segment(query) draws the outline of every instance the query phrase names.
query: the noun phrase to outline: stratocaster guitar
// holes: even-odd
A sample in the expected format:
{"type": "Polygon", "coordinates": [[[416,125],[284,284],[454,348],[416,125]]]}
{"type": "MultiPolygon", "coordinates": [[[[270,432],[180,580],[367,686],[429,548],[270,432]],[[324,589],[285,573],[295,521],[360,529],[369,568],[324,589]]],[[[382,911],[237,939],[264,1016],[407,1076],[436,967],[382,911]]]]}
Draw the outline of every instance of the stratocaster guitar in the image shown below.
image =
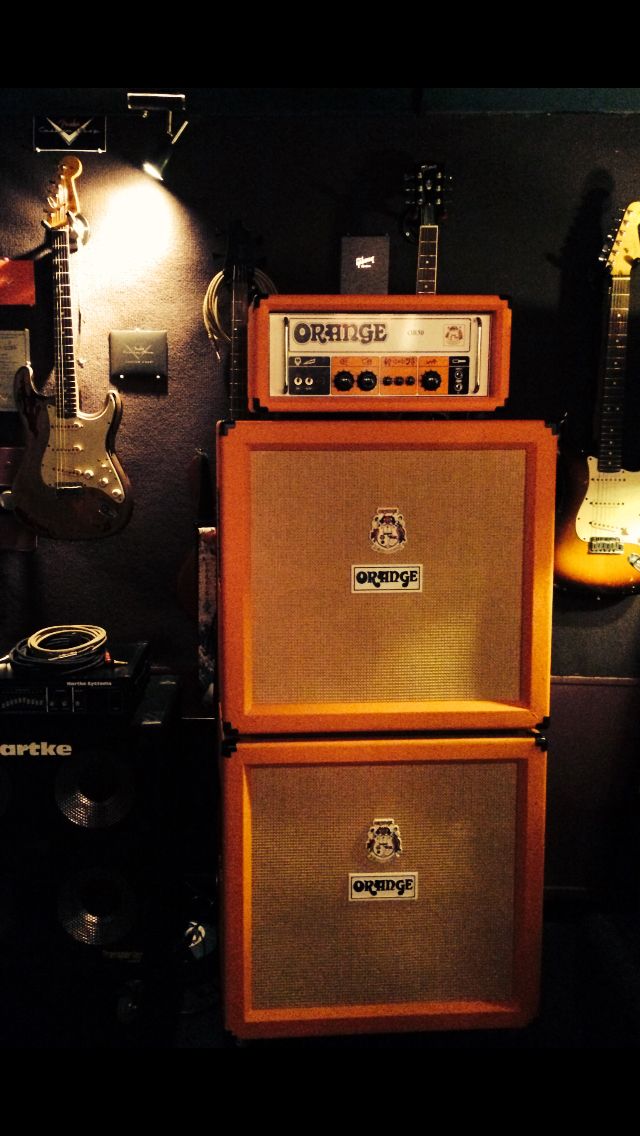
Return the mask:
{"type": "Polygon", "coordinates": [[[407,207],[403,216],[403,232],[406,238],[418,242],[416,294],[436,294],[437,287],[439,224],[445,213],[445,201],[451,179],[445,175],[442,167],[432,164],[422,164],[412,175],[405,175],[405,199],[407,207]]]}
{"type": "Polygon", "coordinates": [[[605,593],[640,591],[640,472],[629,472],[622,468],[622,444],[624,413],[624,393],[632,267],[640,257],[640,200],[628,205],[612,243],[606,245],[602,255],[610,274],[599,404],[595,419],[595,453],[566,458],[567,493],[557,521],[555,559],[556,582],[564,586],[592,589],[605,593]]]}
{"type": "Polygon", "coordinates": [[[106,537],[121,529],[128,521],[133,507],[129,482],[114,452],[115,435],[123,412],[118,392],[109,391],[103,409],[93,414],[81,411],[75,368],[75,350],[70,280],[71,231],[78,204],[75,182],[83,169],[78,158],[70,154],[60,162],[55,190],[48,199],[48,218],[44,225],[50,230],[54,291],[55,399],[45,397],[34,387],[31,368],[24,367],[17,371],[14,390],[16,406],[21,416],[25,433],[25,452],[11,490],[11,506],[20,520],[40,534],[54,539],[79,540],[106,537]]]}

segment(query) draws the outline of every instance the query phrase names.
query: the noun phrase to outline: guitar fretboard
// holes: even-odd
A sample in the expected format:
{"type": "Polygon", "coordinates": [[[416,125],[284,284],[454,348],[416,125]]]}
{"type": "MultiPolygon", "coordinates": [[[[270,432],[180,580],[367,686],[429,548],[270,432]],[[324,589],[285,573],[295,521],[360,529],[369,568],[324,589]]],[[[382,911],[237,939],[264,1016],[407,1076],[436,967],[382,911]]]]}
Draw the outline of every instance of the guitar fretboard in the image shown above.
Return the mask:
{"type": "Polygon", "coordinates": [[[77,416],[79,409],[79,397],[75,369],[75,358],[69,260],[70,256],[69,227],[53,230],[52,248],[55,307],[54,336],[55,346],[56,398],[57,416],[68,418],[77,416]]]}
{"type": "Polygon", "coordinates": [[[609,308],[603,370],[600,395],[597,461],[598,469],[604,472],[615,472],[622,469],[622,444],[626,363],[631,284],[629,276],[612,277],[609,298],[609,308]]]}
{"type": "Polygon", "coordinates": [[[438,258],[438,225],[421,225],[419,231],[417,273],[416,294],[436,294],[438,258]]]}
{"type": "Polygon", "coordinates": [[[234,265],[232,279],[231,314],[229,376],[229,402],[231,419],[235,420],[246,412],[247,406],[246,355],[247,320],[248,308],[248,274],[244,265],[234,265]]]}

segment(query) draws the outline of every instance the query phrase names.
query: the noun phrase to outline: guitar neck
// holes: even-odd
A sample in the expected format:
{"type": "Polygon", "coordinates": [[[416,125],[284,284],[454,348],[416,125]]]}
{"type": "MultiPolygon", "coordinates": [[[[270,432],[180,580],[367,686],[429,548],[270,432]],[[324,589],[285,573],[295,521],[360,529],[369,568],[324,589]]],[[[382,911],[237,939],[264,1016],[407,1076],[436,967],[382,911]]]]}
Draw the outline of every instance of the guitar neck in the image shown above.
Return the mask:
{"type": "Polygon", "coordinates": [[[75,354],[70,277],[70,245],[69,226],[53,230],[52,241],[55,310],[54,328],[56,387],[56,402],[58,417],[69,418],[77,416],[79,409],[79,399],[75,368],[75,354]]]}
{"type": "Polygon", "coordinates": [[[230,412],[232,421],[246,413],[247,405],[246,349],[248,305],[248,273],[242,265],[234,266],[232,279],[230,348],[229,369],[229,398],[230,412]]]}
{"type": "Polygon", "coordinates": [[[624,409],[624,395],[631,283],[629,275],[612,277],[609,294],[609,306],[597,428],[597,459],[598,469],[604,472],[615,472],[622,469],[622,444],[624,409]]]}
{"type": "Polygon", "coordinates": [[[436,294],[438,259],[438,226],[434,224],[422,224],[419,230],[416,294],[436,294]]]}

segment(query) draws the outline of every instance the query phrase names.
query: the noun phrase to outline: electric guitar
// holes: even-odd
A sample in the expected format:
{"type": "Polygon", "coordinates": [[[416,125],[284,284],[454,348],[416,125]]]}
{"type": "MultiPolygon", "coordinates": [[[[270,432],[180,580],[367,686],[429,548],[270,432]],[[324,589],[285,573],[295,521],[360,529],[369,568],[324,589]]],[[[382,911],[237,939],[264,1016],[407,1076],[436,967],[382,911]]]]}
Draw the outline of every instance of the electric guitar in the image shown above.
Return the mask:
{"type": "Polygon", "coordinates": [[[15,401],[25,430],[25,452],[11,489],[11,506],[20,520],[40,534],[54,539],[79,540],[106,537],[121,529],[128,522],[133,506],[129,482],[114,452],[114,442],[122,411],[120,395],[109,390],[103,409],[93,414],[84,413],[81,409],[75,370],[75,350],[70,280],[71,230],[79,209],[75,182],[82,170],[81,161],[71,154],[61,160],[54,192],[48,199],[48,218],[44,225],[50,230],[54,291],[55,399],[45,397],[34,387],[31,368],[23,367],[17,372],[14,387],[15,401]]]}
{"type": "Polygon", "coordinates": [[[632,592],[640,590],[640,473],[622,469],[622,447],[625,378],[632,267],[640,257],[640,200],[628,205],[613,241],[606,245],[601,256],[610,273],[607,316],[599,402],[595,420],[595,453],[566,458],[568,488],[565,501],[560,511],[556,531],[555,572],[557,584],[606,592],[632,592]]]}
{"type": "Polygon", "coordinates": [[[446,201],[451,179],[445,175],[442,167],[432,164],[422,164],[413,174],[405,175],[405,199],[407,207],[403,216],[403,233],[408,240],[417,240],[418,248],[416,294],[435,294],[437,289],[439,222],[446,213],[446,201]]]}

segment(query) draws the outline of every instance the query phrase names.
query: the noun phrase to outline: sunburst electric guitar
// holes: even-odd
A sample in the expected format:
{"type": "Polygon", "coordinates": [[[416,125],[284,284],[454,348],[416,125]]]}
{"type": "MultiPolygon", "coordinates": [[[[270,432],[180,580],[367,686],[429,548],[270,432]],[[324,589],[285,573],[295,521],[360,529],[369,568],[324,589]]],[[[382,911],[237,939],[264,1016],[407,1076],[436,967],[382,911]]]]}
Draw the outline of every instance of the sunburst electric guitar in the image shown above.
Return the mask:
{"type": "Polygon", "coordinates": [[[640,200],[628,205],[613,241],[603,251],[610,277],[599,403],[595,423],[595,454],[575,456],[566,460],[568,487],[556,530],[555,574],[558,585],[596,590],[603,593],[640,591],[640,472],[628,472],[622,466],[625,378],[632,267],[640,257],[640,200]]]}
{"type": "Polygon", "coordinates": [[[106,537],[121,529],[129,519],[132,509],[130,484],[114,452],[114,442],[122,411],[120,396],[116,391],[109,391],[103,409],[93,414],[81,411],[75,368],[75,350],[70,280],[71,229],[79,208],[75,183],[82,169],[79,159],[69,154],[59,165],[57,183],[48,201],[47,227],[50,231],[54,289],[55,399],[45,397],[34,388],[31,368],[25,367],[16,372],[15,401],[23,422],[25,434],[25,452],[11,490],[11,507],[23,522],[40,534],[54,539],[77,540],[106,537]]]}

